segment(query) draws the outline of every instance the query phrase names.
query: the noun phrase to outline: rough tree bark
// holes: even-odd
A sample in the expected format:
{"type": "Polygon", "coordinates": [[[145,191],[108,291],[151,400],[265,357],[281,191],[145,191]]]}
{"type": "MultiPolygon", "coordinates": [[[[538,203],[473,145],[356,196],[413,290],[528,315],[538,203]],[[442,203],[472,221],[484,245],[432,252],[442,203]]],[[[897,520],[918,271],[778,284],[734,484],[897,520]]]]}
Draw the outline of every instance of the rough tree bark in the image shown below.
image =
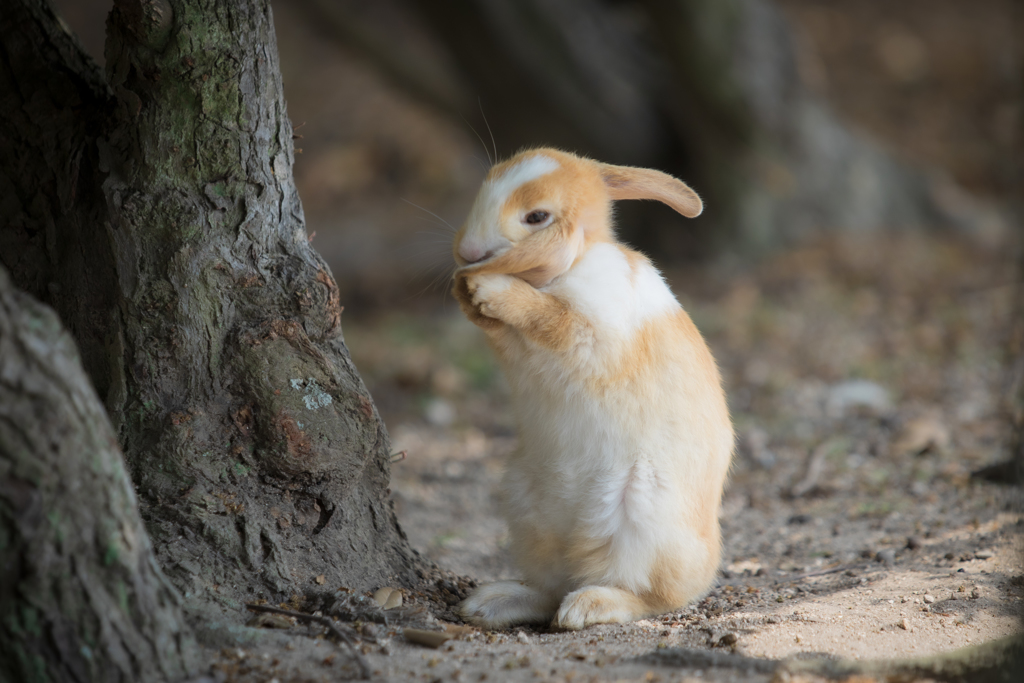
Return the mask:
{"type": "Polygon", "coordinates": [[[0,142],[0,256],[16,283],[53,305],[75,334],[88,370],[116,427],[159,560],[192,607],[220,604],[234,609],[244,597],[289,595],[322,586],[364,588],[415,581],[422,565],[399,528],[387,497],[390,465],[388,435],[343,343],[337,287],[327,266],[309,245],[292,176],[292,128],[285,111],[269,0],[118,0],[108,20],[105,80],[41,0],[14,0],[0,17],[0,124],[7,133],[0,142]]]}
{"type": "Polygon", "coordinates": [[[159,569],[141,519],[119,447],[105,411],[81,365],[73,340],[60,324],[54,312],[13,287],[5,270],[0,266],[0,681],[153,681],[182,678],[195,667],[195,647],[180,607],[180,598],[159,569]]]}
{"type": "Polygon", "coordinates": [[[969,226],[975,218],[953,210],[946,187],[918,171],[907,169],[867,140],[849,131],[801,79],[796,43],[781,13],[770,0],[639,0],[630,4],[603,0],[388,0],[390,12],[403,12],[450,55],[446,61],[413,50],[423,41],[386,41],[388,13],[370,11],[356,1],[302,0],[321,26],[380,66],[400,87],[451,114],[475,118],[478,95],[505,155],[523,146],[554,145],[618,163],[659,167],[688,179],[706,198],[707,212],[682,230],[669,212],[640,205],[624,207],[622,224],[647,247],[675,256],[703,256],[724,249],[748,252],[790,243],[811,234],[834,230],[855,231],[930,226],[969,226]]]}

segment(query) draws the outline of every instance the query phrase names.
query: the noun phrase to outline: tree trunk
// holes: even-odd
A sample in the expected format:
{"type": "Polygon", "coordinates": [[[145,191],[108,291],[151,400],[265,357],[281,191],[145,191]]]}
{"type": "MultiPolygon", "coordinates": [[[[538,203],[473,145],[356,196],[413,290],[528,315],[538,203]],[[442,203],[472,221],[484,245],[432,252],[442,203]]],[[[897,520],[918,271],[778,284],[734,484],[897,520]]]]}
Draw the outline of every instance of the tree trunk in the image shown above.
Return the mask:
{"type": "Polygon", "coordinates": [[[62,328],[54,312],[13,287],[5,270],[0,266],[0,681],[153,681],[182,678],[195,667],[195,648],[180,608],[180,597],[158,568],[111,425],[81,365],[73,340],[62,328]]]}
{"type": "Polygon", "coordinates": [[[421,565],[398,526],[387,497],[390,468],[388,435],[343,343],[338,292],[328,267],[309,245],[292,176],[292,128],[285,112],[269,0],[118,0],[108,20],[106,84],[38,0],[17,0],[14,13],[0,21],[0,38],[9,54],[0,68],[3,124],[12,141],[0,149],[6,210],[0,218],[3,259],[19,284],[51,301],[75,332],[120,438],[160,562],[193,607],[216,602],[233,609],[250,596],[281,597],[321,586],[363,588],[414,581],[421,565]]]}

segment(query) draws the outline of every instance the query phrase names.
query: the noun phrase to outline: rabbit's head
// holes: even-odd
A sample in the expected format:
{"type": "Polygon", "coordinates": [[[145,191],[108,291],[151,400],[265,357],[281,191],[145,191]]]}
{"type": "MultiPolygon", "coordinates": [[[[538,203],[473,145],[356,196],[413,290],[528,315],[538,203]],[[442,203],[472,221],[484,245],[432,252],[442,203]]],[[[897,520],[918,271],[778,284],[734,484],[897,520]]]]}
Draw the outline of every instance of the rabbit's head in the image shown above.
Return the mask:
{"type": "Polygon", "coordinates": [[[554,149],[543,148],[524,151],[492,168],[482,186],[466,221],[457,233],[453,248],[455,260],[465,273],[500,273],[516,275],[536,287],[542,287],[569,269],[591,244],[614,241],[611,217],[611,201],[622,199],[652,199],[664,202],[684,216],[695,217],[702,212],[702,201],[686,184],[660,171],[605,164],[554,149]]]}

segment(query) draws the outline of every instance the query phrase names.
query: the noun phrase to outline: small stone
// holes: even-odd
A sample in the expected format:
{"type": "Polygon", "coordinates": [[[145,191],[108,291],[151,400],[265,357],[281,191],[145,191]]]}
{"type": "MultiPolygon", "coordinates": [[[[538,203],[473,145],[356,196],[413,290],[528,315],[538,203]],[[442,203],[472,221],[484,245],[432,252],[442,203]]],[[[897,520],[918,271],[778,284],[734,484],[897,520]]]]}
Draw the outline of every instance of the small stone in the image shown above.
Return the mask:
{"type": "Polygon", "coordinates": [[[904,618],[899,622],[898,626],[904,630],[909,630],[909,624],[908,619],[904,618]]]}
{"type": "Polygon", "coordinates": [[[986,560],[994,557],[994,552],[987,550],[982,550],[980,551],[976,551],[974,555],[976,559],[982,560],[986,560]]]}
{"type": "Polygon", "coordinates": [[[977,599],[980,597],[981,593],[980,588],[976,586],[972,588],[971,593],[970,595],[971,599],[977,599]]]}
{"type": "Polygon", "coordinates": [[[850,380],[836,384],[830,388],[826,401],[826,411],[830,417],[839,418],[850,412],[866,409],[869,413],[880,414],[890,410],[892,402],[888,391],[879,384],[866,380],[850,380]]]}
{"type": "Polygon", "coordinates": [[[936,602],[936,598],[933,596],[929,594],[925,594],[923,597],[924,602],[927,604],[932,604],[936,602]]]}
{"type": "Polygon", "coordinates": [[[906,544],[906,548],[910,550],[917,550],[923,546],[923,540],[916,536],[911,536],[907,538],[906,544]]]}
{"type": "Polygon", "coordinates": [[[721,647],[730,647],[734,645],[738,642],[738,637],[734,632],[730,632],[721,636],[716,642],[716,646],[721,647]]]}
{"type": "Polygon", "coordinates": [[[531,641],[529,636],[525,632],[521,630],[517,632],[517,639],[520,643],[525,644],[529,644],[531,641]]]}
{"type": "Polygon", "coordinates": [[[448,427],[452,425],[457,417],[455,407],[449,402],[441,398],[434,398],[427,402],[424,411],[424,416],[431,425],[438,427],[448,427]]]}
{"type": "Polygon", "coordinates": [[[952,560],[956,557],[954,553],[952,552],[947,552],[943,557],[947,560],[952,560]]]}

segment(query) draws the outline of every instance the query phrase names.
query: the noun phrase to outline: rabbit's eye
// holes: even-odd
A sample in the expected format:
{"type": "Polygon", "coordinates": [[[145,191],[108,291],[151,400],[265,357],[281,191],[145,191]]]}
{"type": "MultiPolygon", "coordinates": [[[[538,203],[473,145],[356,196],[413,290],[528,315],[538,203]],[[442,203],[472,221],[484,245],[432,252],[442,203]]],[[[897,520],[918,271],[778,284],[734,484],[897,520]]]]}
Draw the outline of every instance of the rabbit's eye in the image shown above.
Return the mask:
{"type": "Polygon", "coordinates": [[[532,225],[538,225],[547,221],[550,215],[547,211],[537,210],[528,214],[525,219],[525,223],[532,225]]]}

